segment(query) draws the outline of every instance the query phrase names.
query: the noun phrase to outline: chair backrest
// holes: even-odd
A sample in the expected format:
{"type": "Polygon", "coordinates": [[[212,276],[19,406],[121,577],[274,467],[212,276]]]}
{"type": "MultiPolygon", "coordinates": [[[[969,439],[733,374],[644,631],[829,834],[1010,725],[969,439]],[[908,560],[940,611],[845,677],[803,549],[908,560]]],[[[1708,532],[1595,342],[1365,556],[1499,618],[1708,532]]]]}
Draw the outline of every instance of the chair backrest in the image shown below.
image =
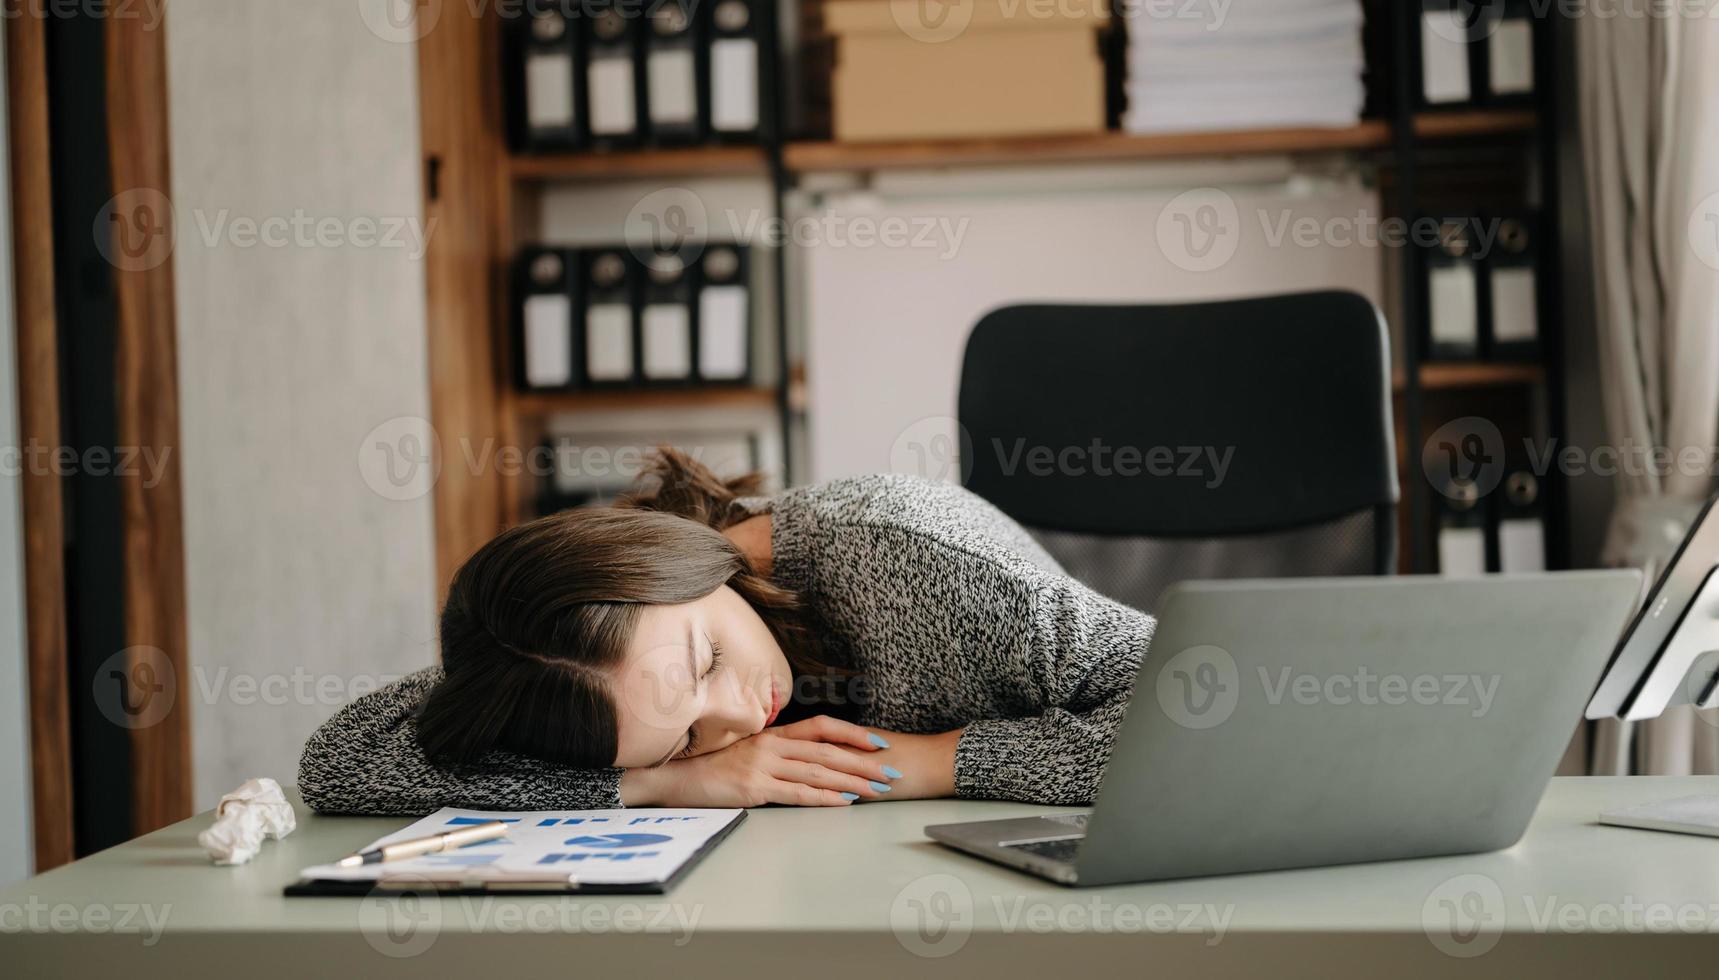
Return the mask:
{"type": "Polygon", "coordinates": [[[1395,563],[1397,485],[1388,336],[1381,314],[1367,299],[1353,293],[1329,291],[1218,302],[1171,305],[1021,305],[999,309],[983,317],[967,340],[958,405],[965,485],[1023,524],[1073,576],[1117,600],[1151,611],[1163,589],[1181,579],[1390,573],[1395,563]]]}

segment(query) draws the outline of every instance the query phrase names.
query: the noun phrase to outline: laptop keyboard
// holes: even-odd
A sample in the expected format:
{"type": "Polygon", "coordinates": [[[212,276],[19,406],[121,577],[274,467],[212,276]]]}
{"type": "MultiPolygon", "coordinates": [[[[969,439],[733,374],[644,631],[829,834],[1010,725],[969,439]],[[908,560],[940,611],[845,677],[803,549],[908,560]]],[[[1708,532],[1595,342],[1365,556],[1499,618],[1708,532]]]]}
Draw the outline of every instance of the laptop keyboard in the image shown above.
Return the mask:
{"type": "Polygon", "coordinates": [[[1072,862],[1084,837],[1072,837],[1061,839],[1030,841],[1004,845],[1010,848],[1027,852],[1056,861],[1072,862]]]}

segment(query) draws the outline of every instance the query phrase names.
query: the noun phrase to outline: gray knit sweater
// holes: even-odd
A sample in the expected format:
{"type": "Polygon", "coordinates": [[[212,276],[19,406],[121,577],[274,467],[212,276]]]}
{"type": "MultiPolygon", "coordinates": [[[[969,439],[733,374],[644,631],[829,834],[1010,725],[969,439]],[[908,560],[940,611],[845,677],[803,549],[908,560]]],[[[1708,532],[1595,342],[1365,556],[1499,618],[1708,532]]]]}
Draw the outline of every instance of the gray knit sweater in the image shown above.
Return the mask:
{"type": "MultiPolygon", "coordinates": [[[[867,679],[857,703],[860,724],[901,732],[938,733],[966,726],[956,749],[955,778],[958,795],[1064,805],[1094,800],[1137,670],[1156,625],[1151,616],[1103,597],[1067,576],[1021,527],[984,500],[957,486],[909,477],[882,475],[844,479],[741,502],[751,512],[773,511],[773,578],[805,597],[825,630],[826,660],[859,669],[867,679]]],[[[414,712],[441,675],[433,666],[346,705],[311,737],[301,759],[298,784],[307,803],[321,812],[418,815],[449,804],[494,810],[620,807],[620,769],[580,770],[498,751],[478,765],[452,770],[430,765],[417,745],[414,712]]]]}

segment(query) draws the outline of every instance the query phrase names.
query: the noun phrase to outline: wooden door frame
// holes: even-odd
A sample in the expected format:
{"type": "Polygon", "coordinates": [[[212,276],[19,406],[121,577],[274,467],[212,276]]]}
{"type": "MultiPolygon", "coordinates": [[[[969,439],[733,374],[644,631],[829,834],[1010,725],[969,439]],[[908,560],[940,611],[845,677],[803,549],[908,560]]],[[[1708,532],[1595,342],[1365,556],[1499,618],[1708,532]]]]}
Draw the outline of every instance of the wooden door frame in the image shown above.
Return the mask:
{"type": "MultiPolygon", "coordinates": [[[[154,672],[165,658],[173,682],[171,708],[160,721],[130,729],[132,832],[141,834],[190,815],[193,807],[189,699],[195,689],[188,672],[173,265],[170,257],[148,268],[112,268],[115,309],[114,387],[119,444],[154,451],[161,471],[116,467],[124,526],[124,598],[128,677],[145,665],[154,672]]],[[[5,0],[10,157],[21,445],[62,447],[59,334],[57,321],[46,19],[31,12],[30,0],[5,0]]],[[[67,621],[64,478],[48,468],[25,467],[22,482],[27,653],[35,867],[41,872],[74,859],[71,709],[74,695],[88,700],[92,692],[71,692],[67,621]]],[[[165,26],[133,18],[107,18],[103,27],[110,168],[114,197],[139,189],[170,192],[165,26]]]]}
{"type": "MultiPolygon", "coordinates": [[[[171,706],[161,721],[131,729],[133,832],[140,835],[192,815],[193,806],[190,700],[197,688],[189,674],[178,389],[174,266],[171,254],[146,268],[116,267],[113,272],[116,314],[115,386],[118,435],[121,445],[154,449],[162,467],[158,476],[133,466],[119,476],[125,524],[124,561],[125,630],[131,677],[145,669],[158,678],[165,659],[174,685],[171,706]]],[[[143,18],[107,17],[105,23],[107,128],[113,193],[122,201],[142,190],[169,199],[172,191],[165,21],[152,26],[143,18]]],[[[171,213],[152,220],[172,223],[171,213]]]]}
{"type": "Polygon", "coordinates": [[[507,321],[503,268],[507,234],[497,216],[503,213],[510,185],[500,86],[499,15],[470,16],[443,16],[417,43],[425,221],[435,229],[425,255],[427,349],[431,419],[438,438],[441,464],[433,496],[438,599],[462,562],[516,516],[509,510],[510,488],[495,466],[495,453],[516,441],[508,409],[508,386],[503,382],[506,346],[489,324],[507,321]]]}
{"type": "MultiPolygon", "coordinates": [[[[21,15],[5,18],[17,378],[20,444],[24,446],[61,444],[59,365],[56,313],[45,30],[41,18],[21,15]]],[[[21,482],[25,574],[26,648],[35,868],[39,872],[71,861],[74,855],[72,812],[69,670],[65,615],[64,514],[61,479],[35,467],[23,467],[21,482]]],[[[8,14],[19,14],[17,0],[7,0],[8,14]]]]}

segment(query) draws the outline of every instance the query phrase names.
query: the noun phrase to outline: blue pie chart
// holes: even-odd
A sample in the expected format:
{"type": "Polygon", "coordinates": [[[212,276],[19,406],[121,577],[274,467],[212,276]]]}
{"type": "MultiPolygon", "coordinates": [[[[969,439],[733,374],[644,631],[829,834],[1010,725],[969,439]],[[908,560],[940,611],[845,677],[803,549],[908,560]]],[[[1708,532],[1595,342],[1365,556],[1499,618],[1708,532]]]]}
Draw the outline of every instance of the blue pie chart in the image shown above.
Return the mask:
{"type": "Polygon", "coordinates": [[[645,833],[614,833],[616,834],[581,836],[573,837],[566,840],[566,844],[594,848],[615,849],[641,847],[662,843],[673,839],[668,835],[645,833]]]}

